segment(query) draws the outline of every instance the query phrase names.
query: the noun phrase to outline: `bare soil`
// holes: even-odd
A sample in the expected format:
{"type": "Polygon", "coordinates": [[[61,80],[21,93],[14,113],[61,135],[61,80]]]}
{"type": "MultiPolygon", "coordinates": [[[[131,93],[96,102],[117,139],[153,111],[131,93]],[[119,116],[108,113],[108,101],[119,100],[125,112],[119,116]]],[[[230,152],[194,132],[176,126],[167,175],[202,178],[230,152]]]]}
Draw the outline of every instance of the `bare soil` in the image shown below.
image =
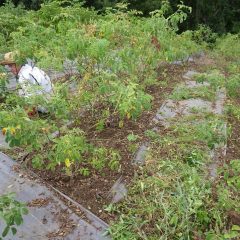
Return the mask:
{"type": "MultiPolygon", "coordinates": [[[[232,160],[236,159],[240,159],[240,120],[237,119],[232,116],[228,116],[228,123],[230,127],[231,125],[231,132],[228,137],[228,142],[226,160],[228,163],[232,160]]],[[[238,98],[234,104],[238,105],[240,108],[240,98],[238,98]]]]}

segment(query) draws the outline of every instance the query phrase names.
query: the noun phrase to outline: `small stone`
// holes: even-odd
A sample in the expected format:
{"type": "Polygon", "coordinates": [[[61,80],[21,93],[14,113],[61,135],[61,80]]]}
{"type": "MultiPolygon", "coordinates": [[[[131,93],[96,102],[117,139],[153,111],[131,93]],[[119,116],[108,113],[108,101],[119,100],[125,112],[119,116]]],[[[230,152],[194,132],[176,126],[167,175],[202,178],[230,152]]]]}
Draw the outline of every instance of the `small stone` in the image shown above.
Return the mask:
{"type": "Polygon", "coordinates": [[[190,80],[191,80],[195,77],[194,76],[198,74],[199,73],[193,70],[192,70],[190,71],[189,71],[183,75],[183,78],[190,80]]]}

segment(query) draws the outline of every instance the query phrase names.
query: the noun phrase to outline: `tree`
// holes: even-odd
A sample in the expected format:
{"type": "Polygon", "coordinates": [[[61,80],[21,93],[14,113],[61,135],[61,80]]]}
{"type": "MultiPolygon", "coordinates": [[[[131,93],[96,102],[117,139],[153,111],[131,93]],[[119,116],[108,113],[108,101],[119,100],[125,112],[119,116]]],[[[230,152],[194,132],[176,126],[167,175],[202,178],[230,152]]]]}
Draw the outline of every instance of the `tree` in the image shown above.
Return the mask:
{"type": "MultiPolygon", "coordinates": [[[[211,0],[213,1],[205,0],[183,0],[184,4],[188,6],[192,7],[192,13],[189,17],[187,21],[183,23],[180,29],[183,31],[189,29],[196,29],[200,23],[208,26],[214,31],[220,33],[224,33],[228,31],[233,32],[240,32],[240,22],[239,18],[240,12],[240,0],[211,0]]],[[[163,1],[167,0],[130,0],[126,1],[122,0],[85,0],[85,6],[89,7],[93,7],[99,10],[104,11],[108,7],[113,7],[116,3],[121,2],[129,2],[129,8],[138,10],[142,11],[144,16],[148,16],[150,12],[161,8],[163,1]]],[[[22,4],[28,9],[32,9],[35,10],[39,8],[41,3],[46,0],[12,0],[15,5],[22,4]]],[[[178,0],[169,0],[173,11],[177,9],[177,5],[182,1],[178,0]]],[[[2,0],[4,1],[0,1],[0,5],[7,1],[2,0]]],[[[75,0],[81,2],[84,0],[75,0]]]]}

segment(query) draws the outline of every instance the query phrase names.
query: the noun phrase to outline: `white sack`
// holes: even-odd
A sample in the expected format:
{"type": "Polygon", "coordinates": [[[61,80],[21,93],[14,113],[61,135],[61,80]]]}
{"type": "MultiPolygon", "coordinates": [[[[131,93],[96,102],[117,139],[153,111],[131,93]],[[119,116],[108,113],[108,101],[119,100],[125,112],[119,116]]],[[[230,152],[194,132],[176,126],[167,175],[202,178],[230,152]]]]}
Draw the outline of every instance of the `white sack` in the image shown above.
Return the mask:
{"type": "Polygon", "coordinates": [[[53,91],[53,87],[50,79],[48,75],[43,71],[37,67],[33,66],[33,65],[28,63],[23,66],[20,70],[18,74],[18,81],[21,88],[19,91],[19,94],[26,97],[34,94],[38,95],[45,94],[43,95],[48,95],[52,94],[53,91]]]}

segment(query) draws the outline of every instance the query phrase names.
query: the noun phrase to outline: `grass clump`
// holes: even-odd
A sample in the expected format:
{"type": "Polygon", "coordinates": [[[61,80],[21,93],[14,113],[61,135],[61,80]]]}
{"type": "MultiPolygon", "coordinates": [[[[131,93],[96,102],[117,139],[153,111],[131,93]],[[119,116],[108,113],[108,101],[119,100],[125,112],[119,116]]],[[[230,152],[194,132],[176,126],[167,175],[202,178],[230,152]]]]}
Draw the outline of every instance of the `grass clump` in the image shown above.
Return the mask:
{"type": "Polygon", "coordinates": [[[220,119],[205,115],[206,121],[200,121],[199,116],[195,116],[195,121],[199,120],[198,124],[189,124],[189,119],[185,119],[176,123],[165,133],[163,137],[152,143],[151,148],[146,160],[146,167],[141,171],[129,192],[129,196],[126,201],[119,206],[115,211],[121,211],[120,221],[112,225],[111,233],[114,233],[115,239],[123,239],[127,236],[130,239],[190,239],[205,237],[209,234],[209,229],[214,229],[215,236],[218,236],[224,228],[224,212],[215,203],[212,194],[212,186],[210,181],[206,179],[207,173],[205,165],[210,163],[209,151],[224,140],[223,134],[220,130],[223,122],[220,119]]]}
{"type": "Polygon", "coordinates": [[[210,86],[201,86],[193,88],[189,88],[185,86],[179,86],[179,87],[175,89],[175,91],[171,94],[170,98],[174,100],[185,100],[195,98],[201,98],[205,100],[212,101],[214,101],[216,95],[214,90],[208,87],[210,86]]]}

